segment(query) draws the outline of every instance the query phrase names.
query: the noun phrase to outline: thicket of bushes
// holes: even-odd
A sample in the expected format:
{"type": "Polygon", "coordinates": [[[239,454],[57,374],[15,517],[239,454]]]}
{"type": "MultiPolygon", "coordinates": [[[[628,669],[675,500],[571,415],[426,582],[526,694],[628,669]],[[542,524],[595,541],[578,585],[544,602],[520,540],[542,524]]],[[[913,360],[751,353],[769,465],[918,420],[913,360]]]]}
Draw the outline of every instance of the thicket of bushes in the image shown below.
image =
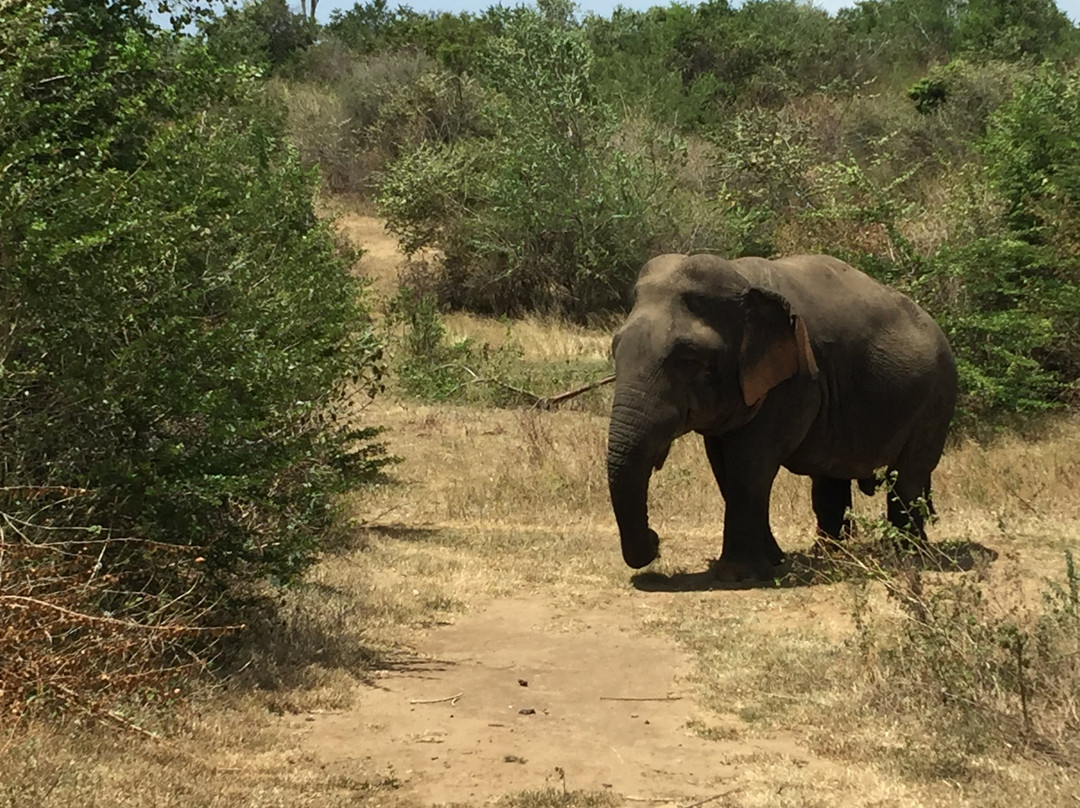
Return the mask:
{"type": "MultiPolygon", "coordinates": [[[[270,46],[245,58],[268,67],[289,109],[289,129],[307,165],[320,164],[329,190],[374,198],[409,249],[436,248],[442,256],[429,282],[444,305],[504,314],[537,309],[578,319],[621,306],[636,269],[648,254],[663,250],[710,250],[729,255],[823,251],[839,255],[916,296],[944,323],[960,355],[965,413],[973,419],[995,412],[1031,413],[1070,402],[1075,396],[1078,365],[1069,347],[1080,319],[1076,183],[1078,31],[1051,1],[961,0],[869,0],[833,15],[793,0],[749,0],[736,8],[724,0],[580,18],[565,0],[542,0],[534,7],[493,7],[479,14],[421,14],[373,0],[333,14],[330,22],[283,61],[270,46]]],[[[248,26],[274,0],[245,6],[248,26]]]]}
{"type": "Polygon", "coordinates": [[[0,486],[0,705],[45,697],[93,700],[96,692],[122,689],[148,673],[142,661],[157,658],[178,636],[228,620],[228,602],[265,579],[287,581],[308,567],[336,524],[336,495],[374,477],[385,460],[373,430],[336,418],[340,402],[376,383],[381,360],[346,253],[311,209],[317,181],[283,137],[284,119],[255,73],[219,60],[203,41],[164,33],[149,22],[137,0],[35,0],[0,11],[0,486]]]}

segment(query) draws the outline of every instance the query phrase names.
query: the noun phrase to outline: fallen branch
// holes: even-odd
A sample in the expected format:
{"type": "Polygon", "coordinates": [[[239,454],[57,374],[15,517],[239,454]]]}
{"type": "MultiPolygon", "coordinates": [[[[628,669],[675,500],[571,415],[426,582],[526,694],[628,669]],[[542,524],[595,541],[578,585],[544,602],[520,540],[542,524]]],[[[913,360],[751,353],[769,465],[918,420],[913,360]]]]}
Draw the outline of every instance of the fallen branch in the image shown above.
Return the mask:
{"type": "MultiPolygon", "coordinates": [[[[682,808],[699,808],[704,805],[719,799],[727,797],[744,789],[740,786],[695,802],[679,807],[682,808]]],[[[678,803],[679,797],[659,797],[655,798],[636,796],[624,796],[620,798],[625,801],[656,803],[669,803],[674,805],[678,803]]]]}
{"type": "Polygon", "coordinates": [[[594,389],[613,383],[616,377],[611,375],[598,380],[552,396],[543,396],[526,389],[512,385],[499,379],[482,377],[470,368],[462,366],[462,369],[472,376],[470,380],[463,382],[452,389],[449,394],[452,395],[467,386],[475,384],[486,384],[500,387],[524,398],[532,400],[533,409],[549,410],[555,406],[594,389]]]}
{"type": "Polygon", "coordinates": [[[673,696],[670,695],[661,697],[613,697],[601,696],[599,700],[606,701],[617,701],[642,702],[657,701],[657,702],[681,700],[682,696],[673,696]]]}
{"type": "Polygon", "coordinates": [[[581,386],[554,396],[539,398],[533,407],[543,409],[549,409],[554,406],[565,401],[592,390],[611,383],[615,381],[615,375],[611,375],[594,382],[581,386]]]}
{"type": "Polygon", "coordinates": [[[701,806],[719,799],[727,797],[744,789],[740,786],[690,804],[682,807],[683,808],[698,808],[701,806]]]}
{"type": "Polygon", "coordinates": [[[410,700],[410,704],[431,704],[449,702],[452,706],[456,705],[457,701],[464,693],[460,692],[454,695],[442,698],[418,700],[410,700]]]}
{"type": "Polygon", "coordinates": [[[101,716],[113,722],[124,729],[154,740],[161,740],[161,736],[136,724],[119,713],[113,710],[93,706],[89,704],[78,694],[69,688],[61,684],[55,684],[56,688],[65,695],[68,704],[79,709],[92,716],[101,716]]]}

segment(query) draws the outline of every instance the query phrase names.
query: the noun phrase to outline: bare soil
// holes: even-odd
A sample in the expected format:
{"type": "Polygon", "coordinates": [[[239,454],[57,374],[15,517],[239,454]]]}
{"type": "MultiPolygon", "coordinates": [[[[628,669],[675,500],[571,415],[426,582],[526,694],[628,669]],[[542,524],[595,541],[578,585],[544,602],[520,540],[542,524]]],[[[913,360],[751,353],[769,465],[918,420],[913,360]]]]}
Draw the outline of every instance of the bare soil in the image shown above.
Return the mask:
{"type": "Polygon", "coordinates": [[[691,662],[670,640],[641,632],[639,612],[649,609],[643,592],[612,599],[604,608],[559,607],[539,596],[498,599],[477,607],[454,624],[429,631],[417,645],[425,659],[384,673],[349,712],[291,717],[287,723],[305,736],[302,746],[339,773],[392,772],[402,783],[402,792],[422,803],[488,802],[507,793],[563,786],[667,803],[691,802],[726,790],[739,782],[737,760],[748,755],[771,758],[777,770],[829,770],[834,766],[813,756],[791,733],[779,732],[739,741],[743,723],[733,718],[722,722],[697,705],[694,690],[684,678],[691,662]],[[708,740],[690,728],[705,721],[732,740],[708,740]]]}

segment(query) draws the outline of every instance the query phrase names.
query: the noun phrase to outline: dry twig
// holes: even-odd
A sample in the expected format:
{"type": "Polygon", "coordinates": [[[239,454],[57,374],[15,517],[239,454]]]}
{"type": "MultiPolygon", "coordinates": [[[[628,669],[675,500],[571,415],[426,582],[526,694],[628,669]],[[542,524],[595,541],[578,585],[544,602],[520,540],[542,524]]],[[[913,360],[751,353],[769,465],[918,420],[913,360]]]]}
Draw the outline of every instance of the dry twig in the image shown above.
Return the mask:
{"type": "Polygon", "coordinates": [[[456,705],[458,699],[463,695],[463,691],[451,696],[434,699],[414,700],[410,700],[410,704],[431,704],[449,702],[452,706],[456,705]]]}
{"type": "Polygon", "coordinates": [[[562,393],[554,396],[538,398],[537,402],[534,406],[541,409],[549,409],[554,406],[589,391],[614,382],[616,377],[611,375],[599,380],[562,393]]]}

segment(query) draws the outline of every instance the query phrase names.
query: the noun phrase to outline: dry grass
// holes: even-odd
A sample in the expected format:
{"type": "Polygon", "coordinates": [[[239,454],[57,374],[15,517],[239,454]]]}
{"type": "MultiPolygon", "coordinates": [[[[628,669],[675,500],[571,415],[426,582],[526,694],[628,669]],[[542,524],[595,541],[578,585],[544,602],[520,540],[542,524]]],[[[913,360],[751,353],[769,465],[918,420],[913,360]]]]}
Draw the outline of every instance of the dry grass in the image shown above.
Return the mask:
{"type": "MultiPolygon", "coordinates": [[[[692,678],[701,703],[717,716],[716,742],[746,744],[745,759],[723,761],[746,771],[737,789],[714,804],[738,806],[886,805],[1003,805],[1022,799],[1037,805],[1069,805],[1080,787],[1074,770],[1038,750],[990,743],[980,750],[946,749],[924,719],[942,717],[888,689],[887,649],[900,647],[906,618],[886,586],[869,574],[821,576],[804,586],[724,591],[701,586],[708,561],[719,553],[722,505],[698,440],[679,440],[651,488],[652,514],[665,552],[654,577],[632,577],[622,564],[608,498],[605,467],[606,417],[588,412],[507,410],[378,400],[365,419],[387,425],[390,450],[403,458],[395,481],[357,501],[354,543],[329,554],[300,588],[284,594],[284,619],[258,624],[236,661],[243,669],[230,688],[183,704],[163,743],[78,727],[21,726],[0,740],[0,805],[291,805],[402,804],[393,773],[357,769],[354,777],[326,774],[273,719],[275,713],[347,709],[381,669],[407,663],[422,631],[501,596],[530,591],[568,607],[603,608],[624,598],[629,585],[641,589],[645,625],[675,637],[695,660],[692,678]],[[758,745],[781,732],[800,739],[818,755],[800,775],[758,745]]],[[[1046,575],[1061,575],[1063,550],[1080,546],[1080,423],[1063,419],[1034,441],[1007,436],[989,445],[964,442],[950,449],[935,477],[936,539],[989,547],[999,559],[972,572],[923,573],[924,591],[963,580],[987,594],[986,615],[1000,615],[1022,606],[1034,615],[1046,575]]],[[[606,357],[609,335],[532,319],[509,328],[530,361],[606,357]]],[[[783,473],[774,488],[772,518],[781,546],[805,551],[814,540],[808,481],[783,473]]],[[[502,323],[453,316],[448,329],[494,342],[508,330],[502,323]]],[[[508,797],[506,805],[565,804],[558,792],[508,797]]],[[[868,519],[878,515],[884,502],[856,496],[856,510],[868,519]]],[[[580,804],[608,804],[594,794],[576,794],[580,804]]]]}
{"type": "Polygon", "coordinates": [[[276,729],[272,714],[240,701],[188,719],[173,727],[168,741],[150,742],[93,728],[35,725],[0,746],[0,805],[16,807],[61,808],[78,805],[168,808],[250,806],[254,808],[292,808],[296,806],[351,806],[384,803],[397,784],[388,773],[373,773],[370,778],[326,774],[276,729]]]}
{"type": "Polygon", "coordinates": [[[497,349],[511,340],[522,349],[522,358],[529,361],[557,362],[576,359],[607,360],[610,356],[612,330],[588,329],[534,316],[518,320],[503,322],[465,313],[453,313],[443,318],[448,334],[453,340],[468,337],[497,349]]]}

